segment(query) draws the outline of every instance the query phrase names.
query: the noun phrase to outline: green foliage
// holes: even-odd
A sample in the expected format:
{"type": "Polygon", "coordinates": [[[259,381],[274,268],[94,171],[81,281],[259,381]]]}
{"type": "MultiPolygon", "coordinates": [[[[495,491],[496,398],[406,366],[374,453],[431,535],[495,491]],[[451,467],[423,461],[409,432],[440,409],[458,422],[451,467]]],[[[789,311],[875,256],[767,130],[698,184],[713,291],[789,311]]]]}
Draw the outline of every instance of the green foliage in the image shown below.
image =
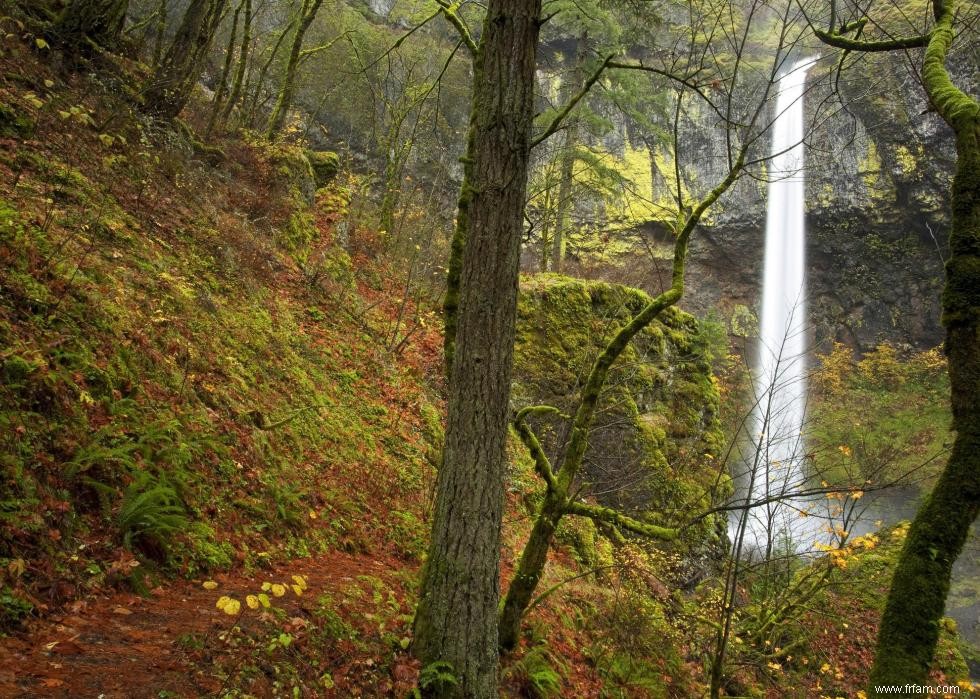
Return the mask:
{"type": "Polygon", "coordinates": [[[868,479],[883,483],[907,477],[918,487],[927,488],[944,462],[943,454],[952,440],[949,429],[950,417],[948,404],[949,386],[945,360],[938,348],[922,352],[902,352],[888,344],[881,345],[857,362],[846,346],[837,343],[831,352],[819,357],[820,367],[813,376],[817,394],[812,413],[811,433],[815,444],[820,445],[815,454],[817,468],[825,480],[837,483],[868,479]]]}
{"type": "Polygon", "coordinates": [[[316,621],[318,635],[324,642],[333,643],[343,640],[355,639],[356,631],[337,611],[337,602],[328,594],[323,594],[317,600],[317,605],[314,613],[316,621]]]}
{"type": "Polygon", "coordinates": [[[506,675],[513,679],[520,689],[522,694],[533,699],[548,699],[561,696],[562,686],[562,673],[567,672],[567,668],[562,660],[543,643],[538,643],[526,652],[506,669],[506,675]]]}
{"type": "Polygon", "coordinates": [[[652,597],[643,580],[653,573],[649,564],[631,548],[620,554],[637,574],[625,576],[619,589],[604,591],[601,600],[601,613],[589,615],[585,623],[591,642],[585,651],[602,679],[604,695],[617,698],[644,697],[691,696],[696,693],[687,683],[689,679],[683,658],[678,652],[680,633],[676,623],[667,617],[662,603],[652,597]]]}
{"type": "Polygon", "coordinates": [[[33,604],[16,591],[3,585],[0,589],[0,633],[16,628],[34,609],[33,604]]]}
{"type": "Polygon", "coordinates": [[[173,487],[164,480],[158,480],[147,474],[142,474],[125,490],[116,521],[124,545],[148,553],[166,557],[171,537],[185,531],[188,525],[185,508],[173,487]]]}
{"type": "MultiPolygon", "coordinates": [[[[418,684],[420,689],[425,692],[432,692],[437,694],[449,688],[458,684],[458,679],[455,674],[452,664],[447,661],[438,661],[429,664],[422,668],[419,676],[419,680],[418,684]]],[[[422,696],[421,695],[416,691],[417,696],[422,696]]]]}

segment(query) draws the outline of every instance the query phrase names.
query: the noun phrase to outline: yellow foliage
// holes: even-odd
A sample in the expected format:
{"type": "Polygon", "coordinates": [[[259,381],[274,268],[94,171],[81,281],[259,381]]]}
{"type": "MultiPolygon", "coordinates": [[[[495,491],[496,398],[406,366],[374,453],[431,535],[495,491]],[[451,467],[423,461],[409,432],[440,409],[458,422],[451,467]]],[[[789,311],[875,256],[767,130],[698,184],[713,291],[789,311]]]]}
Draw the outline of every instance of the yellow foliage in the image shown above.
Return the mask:
{"type": "Polygon", "coordinates": [[[829,354],[821,356],[821,368],[815,372],[816,385],[822,391],[832,396],[839,395],[845,391],[845,379],[851,373],[854,359],[852,350],[842,343],[835,342],[833,348],[829,354]]]}
{"type": "Polygon", "coordinates": [[[258,597],[254,595],[246,595],[246,603],[249,608],[254,610],[259,608],[260,604],[258,597]]]}
{"type": "Polygon", "coordinates": [[[221,596],[216,603],[216,608],[231,616],[237,615],[241,608],[241,602],[233,598],[226,596],[221,596]]]}
{"type": "Polygon", "coordinates": [[[205,581],[202,585],[204,589],[209,590],[213,590],[218,587],[218,583],[214,581],[205,581]]]}
{"type": "Polygon", "coordinates": [[[286,587],[281,584],[275,583],[271,585],[271,591],[275,597],[281,597],[285,595],[286,591],[286,587]]]}
{"type": "Polygon", "coordinates": [[[858,363],[858,367],[864,377],[871,381],[893,387],[903,384],[907,379],[906,370],[903,363],[899,361],[898,354],[895,348],[887,343],[883,343],[870,352],[858,363]]]}

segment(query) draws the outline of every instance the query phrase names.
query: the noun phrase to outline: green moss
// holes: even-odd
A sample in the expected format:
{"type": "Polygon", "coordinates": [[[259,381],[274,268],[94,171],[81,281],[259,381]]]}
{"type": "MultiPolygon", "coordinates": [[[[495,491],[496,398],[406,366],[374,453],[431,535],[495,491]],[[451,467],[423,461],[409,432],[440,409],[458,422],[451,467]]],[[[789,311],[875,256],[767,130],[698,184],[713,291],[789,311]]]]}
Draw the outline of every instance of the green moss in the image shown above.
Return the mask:
{"type": "Polygon", "coordinates": [[[898,145],[895,150],[895,155],[896,161],[901,169],[902,173],[907,176],[913,174],[917,168],[917,162],[916,157],[912,155],[911,151],[904,145],[898,145]]]}
{"type": "Polygon", "coordinates": [[[335,152],[329,151],[307,151],[306,155],[311,166],[317,188],[321,188],[325,186],[333,180],[339,170],[340,163],[339,157],[335,152]]]}
{"type": "MultiPolygon", "coordinates": [[[[718,393],[711,376],[708,342],[695,318],[672,307],[631,342],[617,362],[601,396],[582,479],[611,494],[604,497],[603,504],[654,514],[658,524],[683,515],[681,509],[708,499],[705,483],[711,483],[711,457],[719,452],[723,439],[718,420],[718,393]],[[617,474],[635,473],[637,467],[644,476],[639,483],[623,484],[617,474]],[[606,467],[588,466],[606,463],[606,467]]],[[[598,354],[610,338],[651,300],[643,291],[616,285],[546,274],[523,279],[519,300],[513,397],[518,405],[549,404],[568,414],[574,410],[578,392],[598,354]]],[[[554,453],[560,432],[556,420],[546,420],[536,428],[547,451],[554,453]]],[[[704,529],[690,532],[690,539],[703,541],[714,524],[707,524],[704,529]]]]}
{"type": "Polygon", "coordinates": [[[33,123],[29,117],[16,111],[11,105],[0,103],[0,136],[11,138],[28,138],[33,130],[33,123]]]}

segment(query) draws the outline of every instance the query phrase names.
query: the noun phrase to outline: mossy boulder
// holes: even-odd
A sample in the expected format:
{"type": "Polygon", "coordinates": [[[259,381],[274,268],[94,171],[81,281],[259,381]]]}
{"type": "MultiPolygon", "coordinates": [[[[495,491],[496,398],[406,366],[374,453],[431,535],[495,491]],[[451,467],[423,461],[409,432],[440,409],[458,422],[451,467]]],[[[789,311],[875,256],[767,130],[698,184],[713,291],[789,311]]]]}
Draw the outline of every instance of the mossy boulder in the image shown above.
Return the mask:
{"type": "Polygon", "coordinates": [[[314,178],[316,188],[320,188],[324,186],[334,179],[339,169],[339,157],[336,152],[328,151],[307,151],[306,156],[311,166],[314,178]]]}
{"type": "Polygon", "coordinates": [[[282,142],[270,142],[253,134],[248,134],[248,141],[261,157],[272,166],[274,183],[283,190],[293,199],[295,204],[309,207],[314,204],[316,191],[318,186],[312,165],[306,150],[295,145],[282,142]]]}
{"type": "MultiPolygon", "coordinates": [[[[707,342],[694,316],[673,307],[634,338],[616,364],[600,399],[581,478],[585,494],[591,493],[600,503],[658,522],[680,522],[706,507],[711,499],[711,490],[718,487],[715,459],[724,442],[718,418],[719,398],[712,376],[707,342]]],[[[519,299],[513,392],[515,405],[551,404],[567,414],[575,410],[578,392],[599,352],[616,332],[651,301],[649,296],[638,289],[547,274],[524,278],[519,299]]],[[[568,438],[568,421],[539,420],[534,425],[555,462],[568,438]]],[[[711,521],[691,536],[699,541],[716,538],[721,534],[718,522],[711,521]]]]}

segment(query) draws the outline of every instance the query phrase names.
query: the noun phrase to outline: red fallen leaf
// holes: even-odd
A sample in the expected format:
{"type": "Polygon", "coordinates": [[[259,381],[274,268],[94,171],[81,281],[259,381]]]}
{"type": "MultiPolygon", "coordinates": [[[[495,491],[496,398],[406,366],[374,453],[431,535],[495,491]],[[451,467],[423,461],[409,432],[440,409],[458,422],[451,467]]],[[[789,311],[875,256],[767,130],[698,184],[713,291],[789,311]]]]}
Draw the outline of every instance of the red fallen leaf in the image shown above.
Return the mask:
{"type": "Polygon", "coordinates": [[[48,534],[49,538],[54,541],[58,541],[61,540],[62,536],[60,531],[56,529],[49,529],[48,534]]]}
{"type": "Polygon", "coordinates": [[[398,663],[392,668],[392,675],[396,681],[408,681],[413,679],[415,674],[415,669],[409,664],[398,663]]]}
{"type": "Polygon", "coordinates": [[[64,681],[59,679],[53,678],[47,678],[41,681],[41,685],[47,688],[55,688],[60,687],[64,685],[64,681]]]}
{"type": "Polygon", "coordinates": [[[121,615],[132,615],[133,611],[124,607],[118,606],[113,609],[113,613],[121,615]]]}
{"type": "Polygon", "coordinates": [[[59,642],[50,652],[61,655],[81,655],[85,650],[78,644],[70,641],[59,642]]]}

